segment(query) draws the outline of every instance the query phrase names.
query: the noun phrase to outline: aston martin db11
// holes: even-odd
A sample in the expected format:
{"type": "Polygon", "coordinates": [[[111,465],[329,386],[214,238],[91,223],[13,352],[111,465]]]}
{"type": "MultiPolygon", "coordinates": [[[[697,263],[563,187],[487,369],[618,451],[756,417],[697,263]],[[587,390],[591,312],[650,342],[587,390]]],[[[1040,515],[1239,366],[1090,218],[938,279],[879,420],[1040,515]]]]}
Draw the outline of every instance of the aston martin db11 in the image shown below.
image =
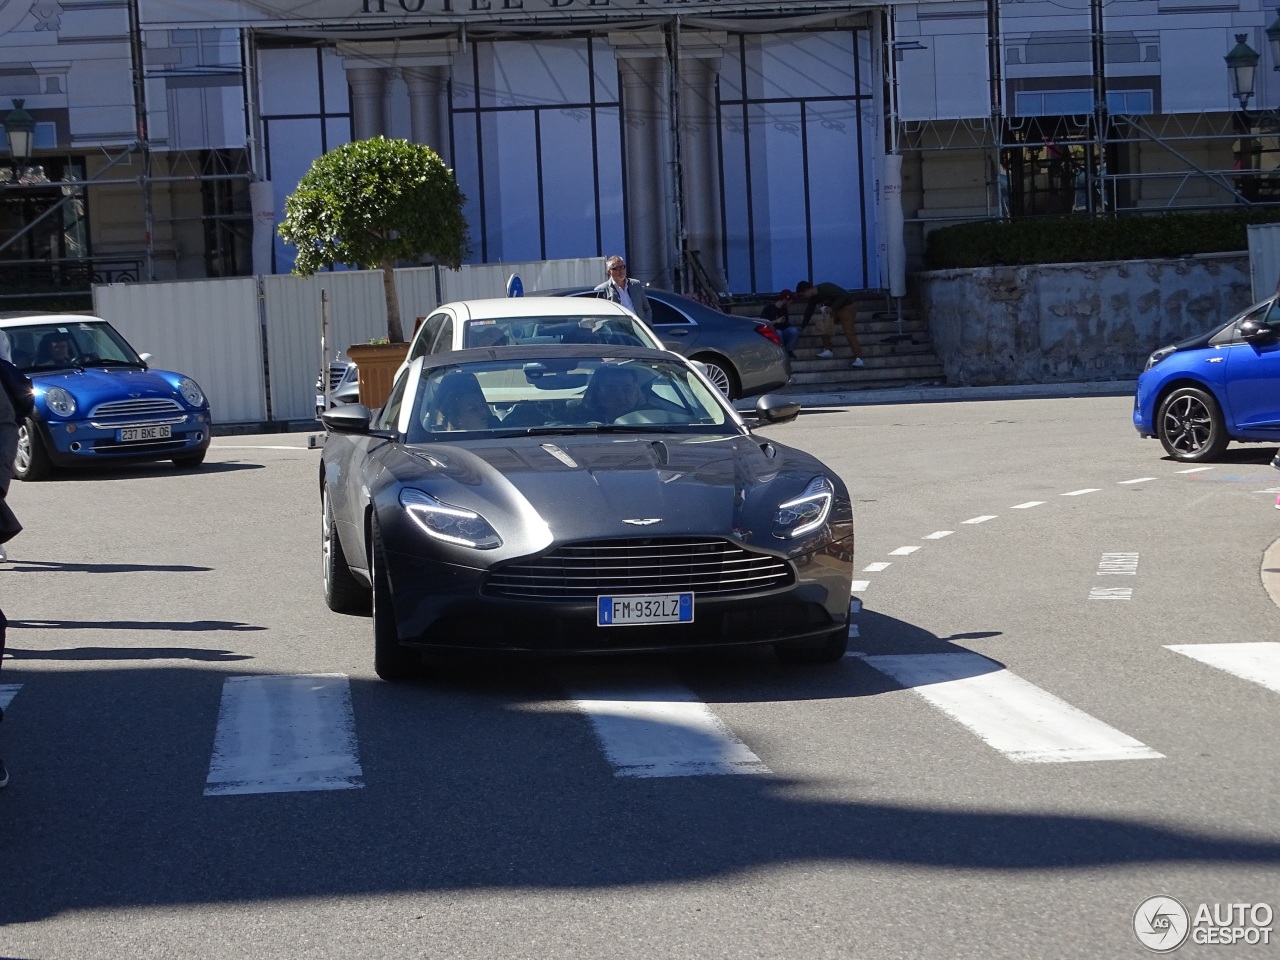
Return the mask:
{"type": "Polygon", "coordinates": [[[693,363],[668,352],[629,346],[533,346],[473,349],[417,358],[401,370],[386,405],[376,413],[355,403],[324,412],[326,435],[319,474],[324,592],[328,607],[344,613],[372,609],[375,672],[388,681],[409,678],[421,670],[424,653],[515,651],[564,654],[701,648],[770,643],[784,662],[837,661],[846,651],[854,536],[849,493],[839,476],[815,458],[755,430],[795,419],[800,405],[780,396],[760,397],[753,418],[741,418],[693,363]]]}

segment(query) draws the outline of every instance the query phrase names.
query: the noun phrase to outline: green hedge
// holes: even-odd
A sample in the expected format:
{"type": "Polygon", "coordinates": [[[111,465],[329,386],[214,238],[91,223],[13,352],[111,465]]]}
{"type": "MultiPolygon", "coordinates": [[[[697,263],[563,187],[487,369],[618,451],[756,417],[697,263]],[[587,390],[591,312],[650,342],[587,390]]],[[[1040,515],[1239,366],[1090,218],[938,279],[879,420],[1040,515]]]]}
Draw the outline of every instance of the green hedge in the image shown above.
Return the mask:
{"type": "Polygon", "coordinates": [[[1093,219],[1071,218],[966,223],[935,230],[927,237],[926,268],[933,269],[1182,257],[1197,254],[1247,250],[1247,224],[1280,222],[1280,208],[1256,208],[1204,213],[1169,213],[1093,219]]]}

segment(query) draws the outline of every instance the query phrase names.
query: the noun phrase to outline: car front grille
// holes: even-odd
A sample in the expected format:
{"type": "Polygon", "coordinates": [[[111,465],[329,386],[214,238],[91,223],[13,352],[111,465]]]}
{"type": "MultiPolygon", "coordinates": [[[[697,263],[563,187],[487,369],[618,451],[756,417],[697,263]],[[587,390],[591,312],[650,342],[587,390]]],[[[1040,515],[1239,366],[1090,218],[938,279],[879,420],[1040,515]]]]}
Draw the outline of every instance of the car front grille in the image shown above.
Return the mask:
{"type": "Polygon", "coordinates": [[[619,539],[585,542],[563,546],[542,557],[505,566],[490,573],[486,588],[489,594],[503,597],[566,600],[594,599],[597,595],[695,592],[701,595],[746,594],[790,585],[794,579],[790,564],[776,557],[749,551],[725,540],[672,538],[668,539],[619,539]]]}
{"type": "Polygon", "coordinates": [[[128,419],[132,419],[181,413],[182,409],[176,401],[166,398],[142,398],[108,402],[101,404],[92,410],[90,417],[96,419],[117,417],[128,419]]]}

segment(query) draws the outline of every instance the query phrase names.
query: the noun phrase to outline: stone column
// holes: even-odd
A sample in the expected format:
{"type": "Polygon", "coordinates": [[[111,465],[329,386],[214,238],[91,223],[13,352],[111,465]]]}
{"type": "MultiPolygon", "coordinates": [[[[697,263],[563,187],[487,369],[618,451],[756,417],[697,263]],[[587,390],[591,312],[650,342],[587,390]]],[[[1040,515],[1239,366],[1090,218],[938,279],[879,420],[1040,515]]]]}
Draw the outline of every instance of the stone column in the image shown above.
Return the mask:
{"type": "Polygon", "coordinates": [[[410,107],[411,140],[429,146],[452,168],[452,164],[448,119],[448,84],[450,73],[448,65],[403,67],[402,72],[408,91],[410,107]]]}
{"type": "Polygon", "coordinates": [[[627,258],[629,275],[660,288],[672,288],[674,267],[678,262],[679,249],[674,234],[673,188],[670,167],[670,115],[668,103],[668,65],[664,38],[660,29],[608,36],[616,52],[620,84],[624,148],[627,251],[605,251],[606,255],[617,252],[627,258]]]}
{"type": "Polygon", "coordinates": [[[366,63],[358,60],[344,60],[343,64],[352,93],[352,135],[354,140],[363,140],[387,133],[387,85],[389,72],[386,68],[370,66],[366,63]]]}
{"type": "Polygon", "coordinates": [[[721,49],[727,38],[723,33],[683,31],[680,37],[678,73],[679,79],[678,105],[680,117],[682,191],[684,207],[684,224],[688,249],[698,251],[700,262],[710,276],[717,293],[725,291],[722,269],[721,173],[719,164],[717,112],[717,83],[721,49]]]}

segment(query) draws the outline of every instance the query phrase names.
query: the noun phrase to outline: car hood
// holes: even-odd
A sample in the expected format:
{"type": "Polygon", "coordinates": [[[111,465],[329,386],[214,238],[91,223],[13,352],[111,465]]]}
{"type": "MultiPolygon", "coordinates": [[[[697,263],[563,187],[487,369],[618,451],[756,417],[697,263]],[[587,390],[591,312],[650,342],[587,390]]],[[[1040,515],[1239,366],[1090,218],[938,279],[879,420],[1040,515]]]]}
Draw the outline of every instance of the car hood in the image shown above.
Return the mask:
{"type": "MultiPolygon", "coordinates": [[[[529,524],[536,514],[559,540],[647,536],[683,536],[711,533],[779,548],[782,544],[770,535],[778,504],[799,495],[816,475],[831,475],[816,458],[757,436],[570,435],[472,441],[465,445],[427,444],[402,448],[402,459],[390,470],[402,485],[416,485],[442,500],[481,513],[499,529],[529,524]]],[[[840,498],[847,495],[835,479],[840,498]]]]}
{"type": "Polygon", "coordinates": [[[159,371],[133,368],[107,368],[89,367],[84,369],[31,375],[37,390],[62,387],[83,403],[96,402],[119,398],[176,398],[177,390],[159,371]]]}

